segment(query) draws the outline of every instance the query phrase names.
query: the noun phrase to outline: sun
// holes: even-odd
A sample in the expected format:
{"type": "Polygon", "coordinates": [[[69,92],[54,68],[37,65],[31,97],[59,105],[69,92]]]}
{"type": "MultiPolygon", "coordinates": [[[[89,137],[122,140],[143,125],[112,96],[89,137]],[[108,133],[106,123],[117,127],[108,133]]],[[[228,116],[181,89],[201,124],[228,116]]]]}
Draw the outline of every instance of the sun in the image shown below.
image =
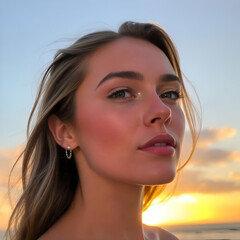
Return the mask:
{"type": "Polygon", "coordinates": [[[143,213],[142,217],[143,219],[143,223],[149,225],[166,225],[177,224],[181,222],[184,222],[193,220],[196,216],[194,216],[189,210],[195,208],[197,203],[197,199],[193,196],[189,194],[185,194],[175,197],[173,197],[169,200],[165,202],[161,202],[161,198],[157,198],[148,209],[144,212],[143,213]]]}

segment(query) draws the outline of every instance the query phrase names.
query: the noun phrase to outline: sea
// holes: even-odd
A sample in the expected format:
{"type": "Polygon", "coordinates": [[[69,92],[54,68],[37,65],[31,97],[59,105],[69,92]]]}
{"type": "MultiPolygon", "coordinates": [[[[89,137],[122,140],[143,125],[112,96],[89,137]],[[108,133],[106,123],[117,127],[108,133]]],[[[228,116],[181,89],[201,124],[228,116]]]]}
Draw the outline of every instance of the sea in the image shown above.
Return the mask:
{"type": "Polygon", "coordinates": [[[216,224],[209,224],[191,225],[173,226],[165,227],[165,229],[172,233],[181,240],[240,240],[240,223],[220,223],[216,224]]]}
{"type": "MultiPolygon", "coordinates": [[[[221,223],[219,224],[211,224],[191,225],[173,226],[163,227],[175,235],[180,239],[178,240],[240,240],[240,223],[221,223]]],[[[3,240],[4,231],[0,231],[0,240],[3,240]]]]}

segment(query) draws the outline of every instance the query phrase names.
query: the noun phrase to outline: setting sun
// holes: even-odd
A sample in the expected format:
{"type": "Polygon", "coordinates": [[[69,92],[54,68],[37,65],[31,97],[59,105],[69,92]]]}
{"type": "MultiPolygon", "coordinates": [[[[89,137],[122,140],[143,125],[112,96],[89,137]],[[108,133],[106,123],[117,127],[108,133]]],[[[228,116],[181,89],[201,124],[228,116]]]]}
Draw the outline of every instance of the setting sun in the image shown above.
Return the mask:
{"type": "Polygon", "coordinates": [[[160,203],[156,200],[143,214],[143,223],[150,225],[164,225],[187,224],[201,223],[226,222],[236,222],[240,220],[240,208],[239,204],[240,198],[240,193],[233,193],[228,195],[222,194],[215,195],[207,194],[184,194],[179,196],[175,196],[166,202],[160,203]],[[237,214],[232,214],[235,212],[237,214]]]}

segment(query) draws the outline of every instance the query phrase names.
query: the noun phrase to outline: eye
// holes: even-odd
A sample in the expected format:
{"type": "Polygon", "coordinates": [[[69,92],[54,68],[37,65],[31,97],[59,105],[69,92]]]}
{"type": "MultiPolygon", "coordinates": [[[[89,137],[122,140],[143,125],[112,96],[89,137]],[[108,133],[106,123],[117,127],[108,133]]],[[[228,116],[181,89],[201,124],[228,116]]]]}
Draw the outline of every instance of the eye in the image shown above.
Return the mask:
{"type": "Polygon", "coordinates": [[[176,101],[181,97],[179,92],[177,91],[169,91],[167,92],[166,92],[160,95],[161,98],[164,98],[169,99],[175,101],[176,101]]]}
{"type": "Polygon", "coordinates": [[[108,95],[108,98],[113,99],[124,99],[131,98],[133,95],[130,89],[123,88],[125,89],[119,89],[114,91],[108,95]]]}

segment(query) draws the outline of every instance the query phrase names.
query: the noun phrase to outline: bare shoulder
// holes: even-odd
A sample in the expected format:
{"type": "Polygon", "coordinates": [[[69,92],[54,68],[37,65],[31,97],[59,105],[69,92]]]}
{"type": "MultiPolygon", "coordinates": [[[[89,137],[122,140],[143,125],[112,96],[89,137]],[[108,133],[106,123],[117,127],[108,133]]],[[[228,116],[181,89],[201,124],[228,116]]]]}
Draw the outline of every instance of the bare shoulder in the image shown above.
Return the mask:
{"type": "Polygon", "coordinates": [[[159,235],[161,240],[178,240],[178,238],[176,236],[169,232],[161,228],[158,228],[159,235]]]}
{"type": "MultiPolygon", "coordinates": [[[[49,234],[44,233],[46,234],[44,234],[37,239],[38,240],[49,240],[52,238],[47,235],[49,234]]],[[[52,239],[54,239],[53,237],[52,239]]]]}
{"type": "Polygon", "coordinates": [[[178,238],[169,232],[159,227],[153,226],[144,225],[144,232],[146,236],[149,240],[179,240],[178,238]]]}
{"type": "Polygon", "coordinates": [[[62,232],[62,230],[57,228],[56,230],[55,227],[56,226],[52,227],[46,231],[43,235],[42,235],[36,240],[57,240],[55,239],[61,240],[64,235],[62,232]],[[57,231],[58,230],[60,231],[57,231]]]}

